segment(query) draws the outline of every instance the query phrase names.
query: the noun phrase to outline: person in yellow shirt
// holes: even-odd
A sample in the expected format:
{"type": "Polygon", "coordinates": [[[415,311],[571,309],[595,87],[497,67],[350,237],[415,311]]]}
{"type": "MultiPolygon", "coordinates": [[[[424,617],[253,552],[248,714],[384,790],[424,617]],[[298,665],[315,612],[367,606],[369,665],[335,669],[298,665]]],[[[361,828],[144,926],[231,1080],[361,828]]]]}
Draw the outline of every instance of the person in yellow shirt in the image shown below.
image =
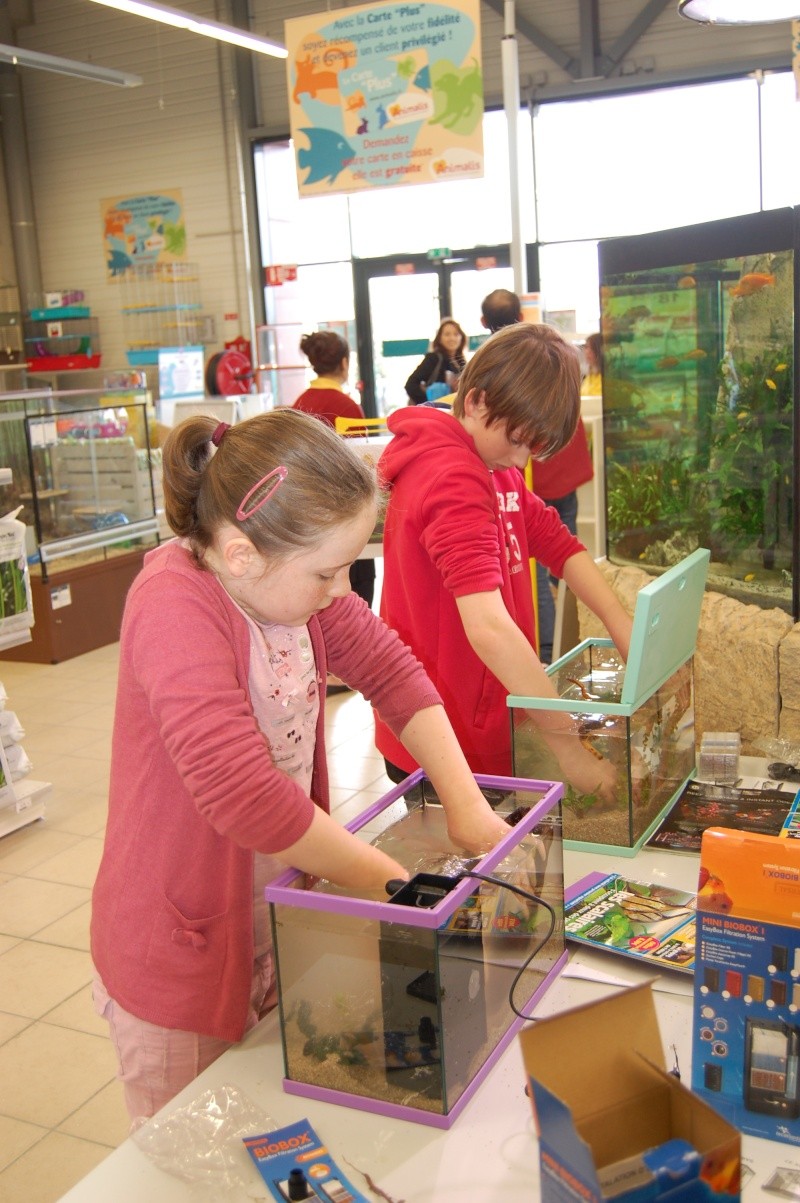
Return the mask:
{"type": "Polygon", "coordinates": [[[581,396],[602,396],[602,388],[603,355],[602,344],[602,336],[598,333],[593,333],[586,338],[583,350],[587,369],[581,384],[581,396]]]}

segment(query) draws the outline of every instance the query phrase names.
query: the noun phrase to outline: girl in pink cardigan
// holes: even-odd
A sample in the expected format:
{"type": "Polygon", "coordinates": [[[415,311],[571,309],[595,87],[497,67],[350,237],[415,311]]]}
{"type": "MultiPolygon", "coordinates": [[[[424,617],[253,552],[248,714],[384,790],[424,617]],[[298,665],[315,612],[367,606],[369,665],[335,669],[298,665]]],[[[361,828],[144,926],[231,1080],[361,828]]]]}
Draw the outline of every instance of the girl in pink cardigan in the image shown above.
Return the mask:
{"type": "Polygon", "coordinates": [[[324,748],[324,694],[328,669],[365,694],[418,763],[424,765],[445,807],[451,838],[472,852],[487,849],[508,831],[479,793],[436,693],[420,665],[401,642],[350,589],[347,572],[366,542],[376,519],[379,492],[372,473],[323,422],[283,408],[231,427],[207,417],[190,418],[171,431],[163,450],[166,514],[178,538],[150,553],[128,596],[122,627],[106,838],[92,900],[91,949],[96,970],[95,1007],[110,1023],[131,1116],[151,1116],[274,1006],[275,983],[263,886],[287,864],[355,890],[383,890],[388,879],[407,875],[395,860],[349,833],[330,816],[324,748]]]}

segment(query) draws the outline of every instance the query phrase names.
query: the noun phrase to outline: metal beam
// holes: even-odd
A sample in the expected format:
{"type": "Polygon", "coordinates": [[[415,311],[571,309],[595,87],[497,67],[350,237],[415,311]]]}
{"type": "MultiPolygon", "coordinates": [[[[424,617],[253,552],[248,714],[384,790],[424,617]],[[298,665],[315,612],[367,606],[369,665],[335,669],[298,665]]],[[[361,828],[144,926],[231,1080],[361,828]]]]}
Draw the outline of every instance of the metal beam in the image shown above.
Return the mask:
{"type": "MultiPolygon", "coordinates": [[[[580,62],[569,54],[549,38],[536,26],[522,16],[516,15],[516,31],[523,36],[545,54],[558,66],[574,78],[580,78],[580,62]]],[[[484,4],[503,19],[505,10],[504,0],[481,0],[484,4]]]]}
{"type": "MultiPolygon", "coordinates": [[[[758,61],[740,60],[662,72],[634,73],[629,75],[589,80],[566,81],[527,89],[523,100],[532,103],[591,98],[671,86],[699,84],[735,77],[740,77],[762,69],[766,72],[790,70],[792,66],[791,53],[759,57],[758,61]]],[[[500,107],[500,102],[487,95],[484,103],[487,109],[500,107]]]]}
{"type": "Polygon", "coordinates": [[[580,41],[581,79],[590,79],[599,75],[600,43],[598,0],[579,0],[579,25],[580,41]]]}
{"type": "MultiPolygon", "coordinates": [[[[607,52],[601,52],[598,0],[579,0],[580,57],[576,59],[519,13],[516,18],[516,30],[576,81],[609,77],[630,50],[657,18],[675,0],[649,0],[607,52]]],[[[483,4],[499,16],[504,17],[504,0],[482,0],[483,4]]]]}
{"type": "Polygon", "coordinates": [[[648,0],[648,2],[638,15],[631,21],[627,28],[603,56],[603,75],[608,76],[615,69],[630,50],[663,11],[674,4],[674,0],[648,0]]]}

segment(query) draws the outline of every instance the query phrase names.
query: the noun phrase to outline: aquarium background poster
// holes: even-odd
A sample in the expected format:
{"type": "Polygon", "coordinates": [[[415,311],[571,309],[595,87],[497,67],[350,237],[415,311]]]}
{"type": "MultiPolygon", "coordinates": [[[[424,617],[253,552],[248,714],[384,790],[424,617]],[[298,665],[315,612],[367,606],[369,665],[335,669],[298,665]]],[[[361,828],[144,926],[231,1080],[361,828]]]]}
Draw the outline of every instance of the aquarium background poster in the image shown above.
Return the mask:
{"type": "Polygon", "coordinates": [[[285,25],[290,120],[300,196],[356,192],[378,187],[440,182],[483,176],[483,81],[478,0],[458,0],[457,4],[414,3],[365,5],[286,20],[285,25]]]}
{"type": "Polygon", "coordinates": [[[183,196],[181,189],[172,189],[157,193],[121,196],[105,199],[100,202],[107,275],[108,280],[121,280],[130,269],[143,265],[184,260],[186,253],[186,237],[183,196]]]}

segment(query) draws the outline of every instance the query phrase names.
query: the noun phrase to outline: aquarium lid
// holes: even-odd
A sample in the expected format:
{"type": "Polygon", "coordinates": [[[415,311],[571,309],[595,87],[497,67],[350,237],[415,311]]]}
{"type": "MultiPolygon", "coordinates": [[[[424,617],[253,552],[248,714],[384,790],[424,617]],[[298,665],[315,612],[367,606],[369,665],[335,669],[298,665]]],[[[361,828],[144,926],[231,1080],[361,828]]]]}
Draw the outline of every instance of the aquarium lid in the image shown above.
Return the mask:
{"type": "Polygon", "coordinates": [[[622,703],[636,707],[644,701],[694,654],[710,554],[709,550],[701,547],[641,590],[637,596],[629,651],[621,696],[622,703]]]}

